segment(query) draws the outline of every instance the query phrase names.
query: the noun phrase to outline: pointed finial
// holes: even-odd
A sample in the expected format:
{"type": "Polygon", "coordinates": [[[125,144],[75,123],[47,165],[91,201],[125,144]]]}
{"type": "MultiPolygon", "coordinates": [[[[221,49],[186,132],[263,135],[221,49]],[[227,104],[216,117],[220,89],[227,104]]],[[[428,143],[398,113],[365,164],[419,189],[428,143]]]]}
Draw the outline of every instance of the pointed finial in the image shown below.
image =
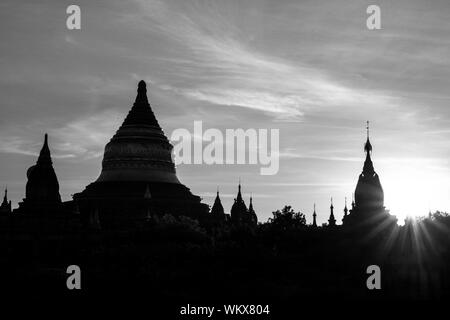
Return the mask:
{"type": "Polygon", "coordinates": [[[370,156],[370,154],[372,151],[372,146],[369,139],[369,121],[367,121],[367,127],[366,125],[367,135],[367,140],[364,146],[364,150],[367,154],[367,156],[370,156]]]}
{"type": "Polygon", "coordinates": [[[144,91],[146,92],[146,84],[144,80],[141,80],[138,84],[138,92],[143,90],[144,91]]]}
{"type": "Polygon", "coordinates": [[[347,207],[347,197],[345,197],[345,207],[347,207]]]}
{"type": "Polygon", "coordinates": [[[135,99],[135,104],[143,105],[147,105],[148,104],[148,100],[147,95],[146,85],[145,81],[141,80],[138,85],[136,100],[135,99]]]}
{"type": "Polygon", "coordinates": [[[313,219],[312,227],[313,225],[313,227],[317,227],[316,216],[317,218],[316,209],[316,203],[314,203],[313,219]]]}
{"type": "Polygon", "coordinates": [[[44,138],[44,142],[39,154],[39,156],[37,162],[37,163],[42,164],[52,164],[50,152],[48,144],[48,135],[49,134],[45,133],[44,138]]]}
{"type": "Polygon", "coordinates": [[[49,134],[45,133],[44,138],[44,143],[42,149],[47,149],[48,147],[48,135],[49,134]]]}
{"type": "Polygon", "coordinates": [[[366,125],[367,135],[368,140],[369,138],[369,121],[367,121],[367,127],[366,125]]]}
{"type": "Polygon", "coordinates": [[[331,206],[329,207],[333,208],[334,207],[333,204],[333,198],[331,196],[331,206]]]}
{"type": "Polygon", "coordinates": [[[44,135],[44,143],[42,149],[48,149],[48,135],[46,132],[44,135]]]}
{"type": "Polygon", "coordinates": [[[235,200],[239,201],[237,202],[242,202],[243,200],[242,201],[241,186],[241,179],[239,178],[238,190],[237,197],[235,200]]]}
{"type": "Polygon", "coordinates": [[[217,196],[219,196],[219,186],[217,186],[217,196]]]}

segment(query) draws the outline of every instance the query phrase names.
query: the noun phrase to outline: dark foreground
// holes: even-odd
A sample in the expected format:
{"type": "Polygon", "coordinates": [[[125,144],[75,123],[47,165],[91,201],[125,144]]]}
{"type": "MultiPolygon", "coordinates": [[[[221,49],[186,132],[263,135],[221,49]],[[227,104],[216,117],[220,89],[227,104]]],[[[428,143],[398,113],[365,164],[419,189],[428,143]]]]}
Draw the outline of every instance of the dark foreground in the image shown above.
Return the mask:
{"type": "Polygon", "coordinates": [[[163,301],[178,304],[234,303],[241,302],[263,304],[279,301],[325,301],[358,300],[363,301],[444,300],[450,297],[450,217],[437,214],[433,217],[386,230],[368,231],[278,225],[271,223],[259,225],[256,229],[223,227],[211,229],[201,227],[196,221],[186,218],[165,218],[156,223],[144,224],[139,230],[110,232],[99,230],[86,231],[65,227],[63,235],[48,226],[36,225],[34,231],[30,226],[18,225],[2,230],[0,250],[1,291],[11,293],[96,296],[100,293],[115,296],[143,296],[150,301],[163,301]],[[69,276],[66,272],[69,265],[78,265],[81,270],[81,290],[67,290],[66,281],[69,276]],[[369,276],[366,271],[369,265],[378,265],[381,271],[381,289],[368,290],[366,283],[369,276]]]}

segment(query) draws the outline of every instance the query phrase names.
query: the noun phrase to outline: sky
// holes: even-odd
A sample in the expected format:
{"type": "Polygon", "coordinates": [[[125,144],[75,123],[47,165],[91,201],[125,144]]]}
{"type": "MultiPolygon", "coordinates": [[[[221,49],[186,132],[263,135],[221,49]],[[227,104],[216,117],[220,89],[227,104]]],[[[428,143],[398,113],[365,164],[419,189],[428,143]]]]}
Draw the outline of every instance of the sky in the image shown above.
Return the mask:
{"type": "Polygon", "coordinates": [[[34,164],[47,131],[62,198],[67,200],[97,178],[100,172],[104,147],[120,125],[134,101],[138,80],[145,79],[152,109],[168,138],[175,129],[184,128],[192,132],[195,121],[203,121],[203,129],[278,129],[280,137],[280,168],[276,175],[260,175],[260,165],[178,165],[177,171],[179,179],[211,206],[218,186],[225,210],[229,212],[241,178],[244,198],[247,202],[251,194],[260,222],[272,216],[271,212],[288,205],[306,214],[307,221],[311,224],[313,204],[317,204],[318,224],[327,222],[331,196],[338,221],[342,219],[345,196],[350,200],[363,165],[366,120],[370,120],[374,165],[384,189],[386,207],[402,221],[408,215],[426,215],[429,210],[450,211],[450,124],[450,3],[445,0],[422,1],[416,0],[334,0],[270,0],[176,1],[168,0],[32,1],[1,0],[0,10],[0,188],[7,185],[14,208],[25,195],[26,169],[34,164]],[[368,30],[366,7],[376,3],[381,9],[381,30],[368,30]],[[66,8],[75,3],[81,8],[81,30],[68,30],[66,8]]]}

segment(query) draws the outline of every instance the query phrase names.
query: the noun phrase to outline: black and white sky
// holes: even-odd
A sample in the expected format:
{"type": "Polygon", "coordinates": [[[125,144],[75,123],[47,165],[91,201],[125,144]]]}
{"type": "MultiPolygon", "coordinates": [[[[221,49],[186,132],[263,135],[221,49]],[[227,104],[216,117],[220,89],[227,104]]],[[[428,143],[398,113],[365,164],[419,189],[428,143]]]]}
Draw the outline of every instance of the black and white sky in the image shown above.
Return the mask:
{"type": "Polygon", "coordinates": [[[178,127],[193,131],[194,121],[202,120],[204,128],[280,129],[280,171],[274,176],[261,176],[258,165],[181,165],[177,168],[179,179],[211,205],[218,185],[226,212],[231,206],[240,176],[246,201],[252,193],[259,220],[266,220],[273,211],[287,204],[305,213],[310,223],[313,205],[317,203],[318,223],[325,222],[328,217],[330,197],[333,197],[337,219],[341,219],[345,196],[350,199],[363,164],[366,120],[370,120],[374,164],[384,189],[386,206],[402,220],[406,215],[425,215],[430,210],[450,210],[450,107],[450,2],[446,0],[421,1],[417,0],[203,0],[145,0],[55,1],[1,0],[0,9],[0,186],[7,186],[14,206],[24,197],[27,168],[35,163],[46,131],[50,137],[50,145],[62,196],[66,200],[96,179],[100,171],[103,148],[123,120],[135,98],[137,81],[147,80],[150,103],[167,136],[178,127]],[[81,7],[81,30],[68,30],[66,9],[71,3],[81,7]],[[381,7],[381,30],[368,30],[366,9],[371,3],[381,7]]]}

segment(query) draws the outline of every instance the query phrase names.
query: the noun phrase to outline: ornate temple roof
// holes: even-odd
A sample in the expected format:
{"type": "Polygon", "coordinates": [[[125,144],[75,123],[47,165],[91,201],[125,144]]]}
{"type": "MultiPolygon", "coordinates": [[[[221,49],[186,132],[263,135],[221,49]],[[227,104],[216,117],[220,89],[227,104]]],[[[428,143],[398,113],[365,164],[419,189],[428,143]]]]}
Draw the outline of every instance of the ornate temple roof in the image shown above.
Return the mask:
{"type": "Polygon", "coordinates": [[[146,85],[144,81],[140,81],[138,85],[137,94],[134,104],[120,127],[105,148],[104,156],[102,164],[102,171],[97,181],[101,182],[112,181],[130,181],[159,182],[181,184],[176,175],[175,165],[172,160],[172,146],[158,123],[148,101],[146,85]]]}
{"type": "MultiPolygon", "coordinates": [[[[99,218],[102,226],[110,228],[125,227],[116,218],[124,219],[130,223],[147,219],[150,206],[152,214],[159,214],[184,215],[196,218],[209,213],[209,207],[201,202],[201,198],[191,193],[189,189],[178,180],[172,156],[172,146],[157,121],[148,101],[145,81],[140,81],[138,85],[137,94],[134,104],[130,109],[122,124],[105,147],[101,173],[95,182],[91,183],[81,192],[74,195],[74,199],[79,206],[81,215],[87,217],[98,211],[99,218]]],[[[89,224],[89,219],[85,218],[84,223],[89,224]]]]}

